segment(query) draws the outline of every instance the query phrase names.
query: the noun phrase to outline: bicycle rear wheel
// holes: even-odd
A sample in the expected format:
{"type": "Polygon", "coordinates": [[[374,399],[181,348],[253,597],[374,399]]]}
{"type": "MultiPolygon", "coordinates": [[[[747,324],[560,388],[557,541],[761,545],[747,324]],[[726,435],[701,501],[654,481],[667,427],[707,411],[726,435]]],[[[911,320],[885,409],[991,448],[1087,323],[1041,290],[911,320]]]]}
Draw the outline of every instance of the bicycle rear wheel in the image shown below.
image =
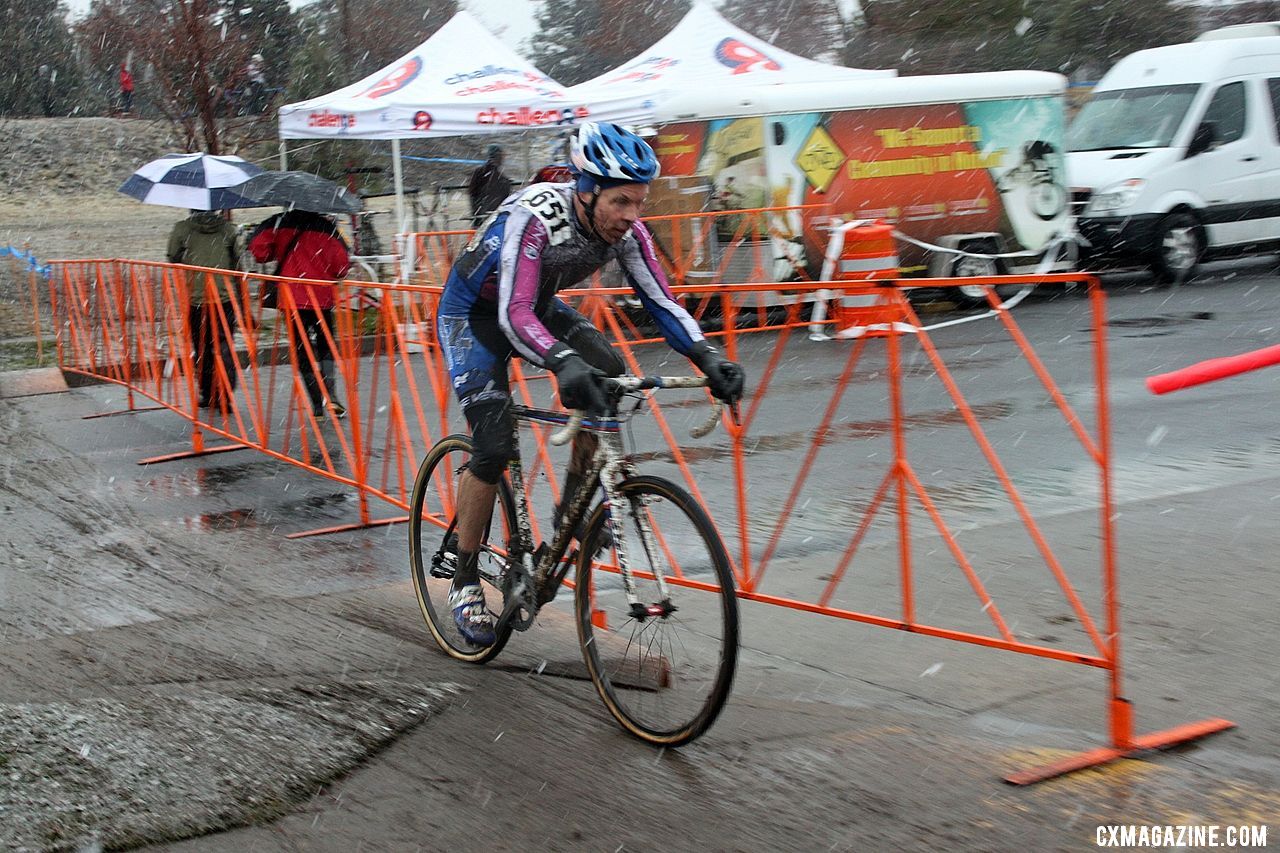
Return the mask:
{"type": "Polygon", "coordinates": [[[720,713],[731,689],[738,653],[738,617],[734,581],[724,546],[708,514],[684,489],[660,477],[636,476],[619,485],[626,508],[622,517],[623,542],[644,613],[630,607],[618,566],[617,544],[611,543],[592,559],[587,556],[598,550],[608,522],[605,504],[597,505],[583,533],[584,546],[577,568],[575,607],[580,641],[589,673],[609,712],[634,736],[656,745],[679,746],[705,733],[720,713]],[[658,569],[667,580],[670,607],[665,606],[655,578],[658,569]],[[652,533],[642,535],[642,522],[652,533]]]}
{"type": "MultiPolygon", "coordinates": [[[[433,638],[448,655],[467,662],[484,663],[496,657],[510,637],[510,629],[500,630],[492,647],[477,647],[468,642],[457,629],[448,606],[448,596],[456,563],[456,538],[453,533],[458,476],[472,457],[472,442],[467,435],[455,434],[442,439],[433,446],[421,464],[415,481],[410,504],[409,529],[411,567],[416,597],[433,638]]],[[[496,621],[502,608],[502,583],[507,564],[507,547],[515,539],[516,519],[513,495],[504,477],[498,488],[498,508],[482,542],[479,558],[480,577],[487,604],[496,621]]]]}

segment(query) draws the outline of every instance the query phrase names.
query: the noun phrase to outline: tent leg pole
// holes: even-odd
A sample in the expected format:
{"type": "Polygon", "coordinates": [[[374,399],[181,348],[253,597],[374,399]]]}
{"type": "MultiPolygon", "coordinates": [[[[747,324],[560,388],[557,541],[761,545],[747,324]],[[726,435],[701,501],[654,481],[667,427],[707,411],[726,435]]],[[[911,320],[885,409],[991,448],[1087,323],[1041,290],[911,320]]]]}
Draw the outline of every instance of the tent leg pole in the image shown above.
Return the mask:
{"type": "MultiPolygon", "coordinates": [[[[393,173],[396,202],[396,210],[397,226],[395,234],[396,252],[400,257],[398,281],[405,282],[409,281],[410,267],[410,258],[409,239],[406,235],[408,228],[405,206],[400,140],[392,138],[393,173]]],[[[410,299],[406,293],[406,302],[410,299]]]]}
{"type": "Polygon", "coordinates": [[[286,171],[288,168],[288,162],[287,141],[284,139],[280,139],[279,146],[279,167],[280,171],[286,171]]]}
{"type": "Polygon", "coordinates": [[[392,139],[393,170],[394,186],[396,197],[397,234],[403,233],[406,229],[403,176],[402,172],[400,139],[392,139]]]}

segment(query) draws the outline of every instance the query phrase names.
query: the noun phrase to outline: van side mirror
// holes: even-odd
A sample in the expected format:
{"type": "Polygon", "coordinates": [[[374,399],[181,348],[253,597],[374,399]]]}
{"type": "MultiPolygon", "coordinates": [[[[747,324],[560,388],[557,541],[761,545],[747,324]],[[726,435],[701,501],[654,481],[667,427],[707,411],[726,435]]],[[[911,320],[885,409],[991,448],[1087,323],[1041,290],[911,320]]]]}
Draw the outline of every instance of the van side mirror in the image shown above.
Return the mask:
{"type": "Polygon", "coordinates": [[[1186,158],[1190,158],[1210,150],[1216,145],[1218,138],[1215,121],[1203,121],[1195,130],[1187,151],[1186,158]]]}

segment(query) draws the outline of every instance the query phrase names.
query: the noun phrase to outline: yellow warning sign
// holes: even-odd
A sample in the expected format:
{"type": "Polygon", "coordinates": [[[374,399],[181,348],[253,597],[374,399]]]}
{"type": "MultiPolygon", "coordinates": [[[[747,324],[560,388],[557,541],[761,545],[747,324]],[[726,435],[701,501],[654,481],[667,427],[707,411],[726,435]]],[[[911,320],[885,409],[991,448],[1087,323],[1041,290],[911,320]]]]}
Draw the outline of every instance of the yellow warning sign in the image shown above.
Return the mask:
{"type": "Polygon", "coordinates": [[[808,181],[817,192],[824,192],[838,173],[845,158],[845,154],[828,132],[820,125],[815,127],[796,155],[795,162],[804,173],[808,181]]]}

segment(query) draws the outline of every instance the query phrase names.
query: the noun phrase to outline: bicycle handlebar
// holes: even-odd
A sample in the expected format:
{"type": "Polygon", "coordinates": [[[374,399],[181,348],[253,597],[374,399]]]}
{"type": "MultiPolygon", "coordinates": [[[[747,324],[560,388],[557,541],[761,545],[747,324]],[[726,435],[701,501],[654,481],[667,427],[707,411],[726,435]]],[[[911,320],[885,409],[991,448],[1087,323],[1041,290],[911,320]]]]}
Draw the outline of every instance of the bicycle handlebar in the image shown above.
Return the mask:
{"type": "MultiPolygon", "coordinates": [[[[706,377],[682,376],[624,376],[602,379],[603,384],[624,393],[633,391],[660,388],[697,388],[706,386],[707,382],[706,377]]],[[[580,430],[585,414],[583,410],[572,410],[567,425],[550,436],[551,445],[561,446],[569,442],[580,430]]],[[[722,416],[722,406],[717,403],[712,414],[707,421],[691,430],[691,435],[695,438],[702,438],[709,434],[719,422],[722,416]]]]}

